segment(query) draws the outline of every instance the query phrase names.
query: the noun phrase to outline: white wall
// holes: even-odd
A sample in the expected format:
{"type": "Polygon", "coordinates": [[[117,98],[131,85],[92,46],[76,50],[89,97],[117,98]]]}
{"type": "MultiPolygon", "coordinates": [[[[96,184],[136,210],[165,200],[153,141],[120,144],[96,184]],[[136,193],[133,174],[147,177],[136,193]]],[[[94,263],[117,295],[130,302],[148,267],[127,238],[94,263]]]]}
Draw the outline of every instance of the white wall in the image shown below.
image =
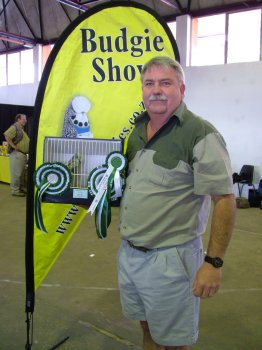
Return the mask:
{"type": "Polygon", "coordinates": [[[262,176],[262,92],[261,84],[262,80],[262,62],[244,63],[204,67],[191,67],[185,68],[186,78],[186,96],[185,100],[189,109],[211,122],[222,134],[225,138],[232,162],[233,171],[239,172],[243,164],[248,164],[255,165],[255,179],[257,183],[262,176]]]}
{"type": "Polygon", "coordinates": [[[13,104],[30,106],[34,106],[37,91],[38,87],[38,83],[34,83],[34,84],[14,85],[13,85],[6,87],[0,87],[0,104],[13,104]]]}
{"type": "MultiPolygon", "coordinates": [[[[239,172],[243,164],[255,165],[254,183],[258,184],[259,180],[262,176],[262,89],[261,85],[262,79],[262,62],[244,63],[204,67],[189,67],[185,68],[186,80],[186,94],[185,101],[189,109],[211,122],[221,133],[226,141],[232,164],[233,172],[239,172]]],[[[248,188],[246,185],[243,191],[244,196],[248,196],[248,188]]],[[[237,195],[237,188],[235,188],[235,194],[237,195]]]]}
{"type": "Polygon", "coordinates": [[[30,84],[16,85],[11,85],[7,87],[0,87],[0,104],[14,104],[19,105],[34,106],[38,87],[39,83],[39,71],[38,66],[39,68],[39,58],[40,60],[39,49],[40,49],[39,45],[36,45],[33,50],[34,70],[34,83],[30,84]]]}

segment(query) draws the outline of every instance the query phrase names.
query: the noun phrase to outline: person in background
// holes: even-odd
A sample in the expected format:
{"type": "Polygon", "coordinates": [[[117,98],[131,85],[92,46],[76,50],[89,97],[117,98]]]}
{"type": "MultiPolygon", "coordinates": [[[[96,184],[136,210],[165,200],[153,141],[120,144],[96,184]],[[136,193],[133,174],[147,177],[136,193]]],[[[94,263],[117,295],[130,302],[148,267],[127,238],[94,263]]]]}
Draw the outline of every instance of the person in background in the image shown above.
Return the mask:
{"type": "Polygon", "coordinates": [[[29,151],[29,138],[27,134],[24,130],[24,128],[27,122],[27,118],[25,114],[17,114],[15,118],[15,123],[8,128],[4,133],[5,138],[8,143],[8,149],[10,162],[11,192],[13,196],[24,197],[26,190],[22,181],[22,177],[24,173],[27,160],[27,155],[29,151]]]}
{"type": "Polygon", "coordinates": [[[235,202],[233,190],[231,164],[224,140],[215,127],[190,111],[183,101],[185,89],[184,73],[180,64],[170,57],[155,57],[143,66],[141,75],[143,99],[147,111],[136,119],[135,127],[128,141],[126,154],[129,164],[128,174],[120,209],[120,222],[119,227],[122,240],[118,255],[119,281],[120,294],[123,311],[128,318],[139,320],[143,331],[143,342],[144,350],[164,349],[175,349],[186,350],[197,341],[200,298],[210,298],[218,292],[221,282],[223,259],[232,234],[235,217],[235,202]],[[204,257],[201,235],[205,232],[212,200],[213,204],[211,230],[206,254],[204,257]]]}

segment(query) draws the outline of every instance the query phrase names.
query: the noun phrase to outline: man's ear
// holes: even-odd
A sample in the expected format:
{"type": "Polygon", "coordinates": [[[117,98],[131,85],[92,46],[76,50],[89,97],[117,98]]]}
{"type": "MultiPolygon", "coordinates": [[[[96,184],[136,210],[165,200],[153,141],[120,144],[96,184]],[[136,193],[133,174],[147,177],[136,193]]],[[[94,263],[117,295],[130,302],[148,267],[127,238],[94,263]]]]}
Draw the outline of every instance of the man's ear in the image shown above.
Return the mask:
{"type": "Polygon", "coordinates": [[[180,87],[180,90],[182,97],[183,98],[185,94],[185,84],[182,83],[180,87]]]}

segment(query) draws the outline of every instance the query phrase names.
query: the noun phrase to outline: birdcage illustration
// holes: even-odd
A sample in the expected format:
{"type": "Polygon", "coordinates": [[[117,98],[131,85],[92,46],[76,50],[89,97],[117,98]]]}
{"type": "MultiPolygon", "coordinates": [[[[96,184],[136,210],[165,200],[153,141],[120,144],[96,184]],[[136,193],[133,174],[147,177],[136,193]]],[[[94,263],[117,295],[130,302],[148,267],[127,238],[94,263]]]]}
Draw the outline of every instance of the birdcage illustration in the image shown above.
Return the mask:
{"type": "Polygon", "coordinates": [[[121,140],[109,139],[90,139],[70,138],[50,137],[46,137],[44,141],[44,146],[43,159],[44,163],[51,163],[58,162],[67,166],[71,173],[71,179],[70,190],[62,196],[51,196],[45,195],[43,200],[49,202],[71,203],[80,204],[85,204],[89,196],[88,193],[88,178],[91,171],[97,167],[102,166],[105,162],[107,156],[112,152],[122,152],[123,145],[121,140]]]}

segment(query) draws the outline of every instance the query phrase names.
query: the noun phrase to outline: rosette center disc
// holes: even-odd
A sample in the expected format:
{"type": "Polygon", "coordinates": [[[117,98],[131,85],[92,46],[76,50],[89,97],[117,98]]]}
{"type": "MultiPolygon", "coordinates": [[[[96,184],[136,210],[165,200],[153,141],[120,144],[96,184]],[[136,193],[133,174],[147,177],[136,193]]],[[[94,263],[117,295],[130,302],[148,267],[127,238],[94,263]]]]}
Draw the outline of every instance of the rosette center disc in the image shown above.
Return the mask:
{"type": "Polygon", "coordinates": [[[49,182],[54,185],[55,184],[58,182],[59,178],[57,175],[57,174],[52,173],[48,175],[47,178],[48,182],[49,182]]]}
{"type": "Polygon", "coordinates": [[[111,165],[115,168],[118,168],[122,166],[122,159],[118,157],[113,157],[109,160],[111,161],[111,165]]]}

